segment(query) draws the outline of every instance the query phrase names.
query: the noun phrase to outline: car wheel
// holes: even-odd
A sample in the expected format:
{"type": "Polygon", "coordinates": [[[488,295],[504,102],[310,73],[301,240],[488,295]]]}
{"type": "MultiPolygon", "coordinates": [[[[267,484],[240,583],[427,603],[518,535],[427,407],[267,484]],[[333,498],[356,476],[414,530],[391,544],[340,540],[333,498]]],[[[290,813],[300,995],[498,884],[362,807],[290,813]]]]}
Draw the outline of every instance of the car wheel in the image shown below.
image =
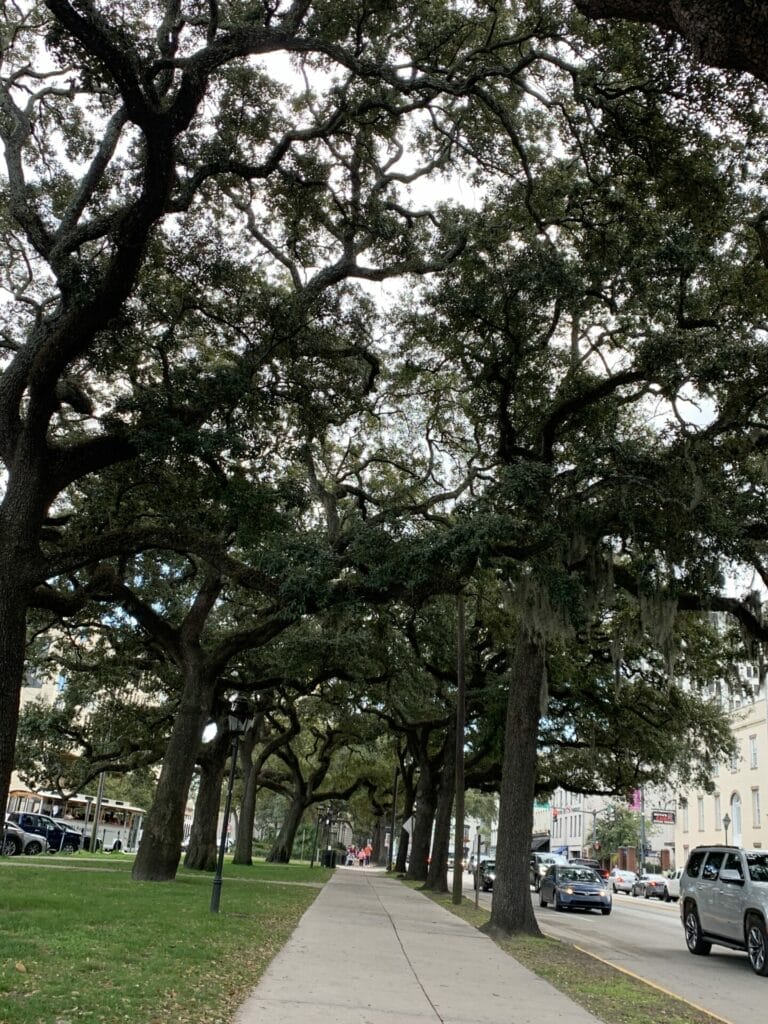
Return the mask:
{"type": "Polygon", "coordinates": [[[711,950],[711,943],[703,938],[701,926],[695,906],[691,906],[685,910],[684,925],[686,943],[690,952],[695,955],[708,955],[711,950]]]}
{"type": "Polygon", "coordinates": [[[750,964],[755,973],[762,976],[768,975],[768,936],[765,925],[761,918],[753,915],[747,921],[747,952],[750,964]]]}
{"type": "Polygon", "coordinates": [[[21,850],[21,842],[17,837],[9,834],[6,834],[3,844],[2,851],[2,855],[7,856],[14,856],[20,854],[21,850]]]}
{"type": "Polygon", "coordinates": [[[608,916],[611,912],[611,908],[609,907],[605,907],[600,909],[603,916],[608,916]]]}
{"type": "Polygon", "coordinates": [[[77,852],[77,846],[73,842],[69,841],[63,844],[61,848],[61,853],[71,854],[77,852]]]}
{"type": "Polygon", "coordinates": [[[28,842],[23,851],[25,855],[37,855],[43,852],[43,844],[39,841],[33,840],[28,842]]]}

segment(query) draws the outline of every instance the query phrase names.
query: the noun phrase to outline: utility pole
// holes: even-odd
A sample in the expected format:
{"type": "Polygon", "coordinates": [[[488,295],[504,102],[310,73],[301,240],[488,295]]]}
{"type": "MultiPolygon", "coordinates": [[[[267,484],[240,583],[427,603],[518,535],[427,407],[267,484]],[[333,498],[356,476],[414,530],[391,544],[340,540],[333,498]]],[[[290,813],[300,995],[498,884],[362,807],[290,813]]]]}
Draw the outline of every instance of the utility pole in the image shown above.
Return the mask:
{"type": "Polygon", "coordinates": [[[462,902],[465,798],[464,752],[465,734],[465,609],[463,592],[457,596],[457,687],[456,710],[455,787],[455,822],[452,903],[459,906],[462,902]]]}
{"type": "Polygon", "coordinates": [[[640,875],[645,873],[644,867],[645,861],[646,836],[645,831],[645,813],[644,786],[640,785],[640,844],[641,848],[640,865],[640,875]]]}

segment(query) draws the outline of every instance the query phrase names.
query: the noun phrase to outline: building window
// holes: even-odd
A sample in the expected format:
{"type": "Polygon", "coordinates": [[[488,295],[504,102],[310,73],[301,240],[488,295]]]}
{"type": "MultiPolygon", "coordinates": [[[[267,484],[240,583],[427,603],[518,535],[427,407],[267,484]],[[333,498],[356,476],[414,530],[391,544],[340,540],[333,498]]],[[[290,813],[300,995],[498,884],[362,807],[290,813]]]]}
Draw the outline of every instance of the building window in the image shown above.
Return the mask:
{"type": "Polygon", "coordinates": [[[686,834],[689,830],[689,811],[688,804],[687,800],[681,803],[682,819],[682,831],[686,834]]]}
{"type": "Polygon", "coordinates": [[[714,795],[714,810],[715,826],[716,830],[720,830],[722,817],[721,808],[721,798],[719,793],[714,795]]]}
{"type": "Polygon", "coordinates": [[[729,766],[731,773],[735,773],[738,771],[740,760],[740,751],[738,741],[737,743],[736,750],[732,756],[730,760],[730,764],[729,766]]]}
{"type": "Polygon", "coordinates": [[[759,828],[761,819],[760,808],[760,804],[759,787],[753,787],[751,791],[752,805],[752,820],[753,828],[759,828]]]}
{"type": "Polygon", "coordinates": [[[698,830],[703,832],[705,819],[704,810],[704,797],[697,797],[697,804],[698,830]]]}
{"type": "Polygon", "coordinates": [[[750,769],[756,769],[758,766],[757,735],[749,735],[749,761],[750,769]]]}

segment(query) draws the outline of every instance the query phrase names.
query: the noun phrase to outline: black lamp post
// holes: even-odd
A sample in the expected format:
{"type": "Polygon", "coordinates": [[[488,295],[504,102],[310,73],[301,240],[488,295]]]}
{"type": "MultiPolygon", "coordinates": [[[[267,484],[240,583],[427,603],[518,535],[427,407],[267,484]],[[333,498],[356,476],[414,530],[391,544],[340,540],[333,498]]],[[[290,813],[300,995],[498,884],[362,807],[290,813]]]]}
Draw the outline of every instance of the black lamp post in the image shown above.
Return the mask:
{"type": "Polygon", "coordinates": [[[236,768],[239,739],[253,722],[253,714],[251,706],[243,697],[238,697],[231,702],[228,718],[228,731],[232,737],[231,764],[226,797],[224,814],[216,870],[213,882],[210,910],[215,913],[219,912],[222,878],[223,863],[226,845],[231,805],[231,800],[236,768]]]}
{"type": "Polygon", "coordinates": [[[731,817],[726,813],[723,818],[722,821],[725,833],[725,843],[724,845],[728,846],[728,829],[731,823],[731,817]]]}
{"type": "Polygon", "coordinates": [[[322,819],[323,813],[320,809],[318,809],[316,823],[313,846],[311,855],[310,868],[314,867],[315,856],[319,851],[318,847],[320,834],[320,824],[322,819]]]}

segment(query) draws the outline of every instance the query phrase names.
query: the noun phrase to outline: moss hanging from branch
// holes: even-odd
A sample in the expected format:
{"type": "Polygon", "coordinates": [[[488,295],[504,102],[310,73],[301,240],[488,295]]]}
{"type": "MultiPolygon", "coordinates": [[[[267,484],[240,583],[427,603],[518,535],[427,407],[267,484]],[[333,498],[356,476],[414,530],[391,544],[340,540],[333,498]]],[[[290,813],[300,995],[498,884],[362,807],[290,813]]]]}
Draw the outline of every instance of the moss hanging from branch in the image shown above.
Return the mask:
{"type": "Polygon", "coordinates": [[[677,658],[679,642],[676,635],[675,626],[678,610],[677,598],[669,595],[669,591],[657,590],[638,594],[638,600],[641,625],[649,635],[652,641],[665,658],[667,673],[670,683],[674,677],[674,669],[677,658]]]}

